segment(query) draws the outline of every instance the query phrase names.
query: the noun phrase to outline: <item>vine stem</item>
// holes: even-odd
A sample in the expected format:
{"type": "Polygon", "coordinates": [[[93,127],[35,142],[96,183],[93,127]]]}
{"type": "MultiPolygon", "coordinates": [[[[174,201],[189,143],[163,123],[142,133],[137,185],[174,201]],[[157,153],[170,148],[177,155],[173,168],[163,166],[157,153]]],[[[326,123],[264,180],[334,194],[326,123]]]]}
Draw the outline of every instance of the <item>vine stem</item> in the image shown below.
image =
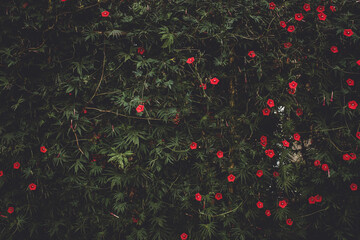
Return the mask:
{"type": "Polygon", "coordinates": [[[110,110],[105,110],[97,108],[91,107],[86,107],[86,109],[95,110],[101,112],[103,112],[115,114],[115,115],[124,117],[129,118],[137,119],[148,120],[155,120],[162,121],[162,119],[152,118],[146,118],[131,116],[129,116],[117,113],[110,110]]]}
{"type": "Polygon", "coordinates": [[[230,213],[235,211],[245,203],[247,199],[246,199],[240,203],[237,207],[233,209],[223,213],[215,215],[211,215],[200,212],[200,209],[199,212],[200,214],[212,217],[216,217],[223,216],[230,213]]]}
{"type": "Polygon", "coordinates": [[[74,129],[74,128],[71,127],[72,130],[75,136],[76,140],[77,146],[80,152],[84,155],[85,155],[81,148],[80,147],[78,138],[76,133],[74,129]]]}
{"type": "Polygon", "coordinates": [[[106,46],[104,42],[103,55],[103,61],[102,72],[100,80],[96,89],[93,95],[88,102],[88,103],[91,102],[92,99],[96,96],[97,92],[99,89],[104,77],[105,64],[106,60],[105,46],[106,46]]]}
{"type": "Polygon", "coordinates": [[[327,208],[316,211],[312,213],[301,216],[300,217],[300,218],[305,217],[307,217],[315,214],[320,212],[328,210],[329,207],[325,207],[327,208]]]}

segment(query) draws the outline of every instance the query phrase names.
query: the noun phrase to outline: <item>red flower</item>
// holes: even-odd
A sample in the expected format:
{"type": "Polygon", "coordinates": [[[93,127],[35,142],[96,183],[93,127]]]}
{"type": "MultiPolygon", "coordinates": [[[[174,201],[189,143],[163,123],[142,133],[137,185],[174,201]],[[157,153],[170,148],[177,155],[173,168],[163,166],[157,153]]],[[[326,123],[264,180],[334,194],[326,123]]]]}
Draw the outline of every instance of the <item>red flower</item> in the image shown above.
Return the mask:
{"type": "Polygon", "coordinates": [[[8,213],[11,214],[14,212],[14,207],[9,207],[8,209],[8,213]]]}
{"type": "Polygon", "coordinates": [[[348,161],[350,160],[350,155],[348,154],[344,154],[343,156],[343,160],[348,161]]]}
{"type": "Polygon", "coordinates": [[[293,81],[289,83],[289,87],[292,89],[296,89],[296,88],[298,84],[294,81],[293,81]]]}
{"type": "Polygon", "coordinates": [[[328,171],[329,169],[328,165],[326,164],[322,164],[322,170],[324,171],[328,171]]]}
{"type": "Polygon", "coordinates": [[[218,84],[219,80],[220,79],[214,78],[213,77],[210,81],[211,84],[216,85],[218,84]]]}
{"type": "Polygon", "coordinates": [[[269,9],[271,9],[271,10],[275,9],[276,6],[274,2],[270,2],[272,3],[269,3],[269,9]]]}
{"type": "Polygon", "coordinates": [[[275,178],[279,176],[279,174],[276,170],[275,172],[274,170],[273,175],[275,178]]]}
{"type": "Polygon", "coordinates": [[[181,237],[182,240],[186,240],[188,236],[186,233],[182,233],[180,237],[181,237]]]}
{"type": "Polygon", "coordinates": [[[87,110],[85,109],[83,109],[83,113],[86,114],[87,112],[87,110]]]}
{"type": "Polygon", "coordinates": [[[268,99],[267,104],[269,107],[274,107],[274,101],[272,99],[268,99]]]}
{"type": "Polygon", "coordinates": [[[360,132],[357,132],[356,135],[357,138],[360,139],[360,132]]]}
{"type": "Polygon", "coordinates": [[[274,151],[271,149],[267,150],[265,150],[265,154],[271,158],[274,156],[274,151]]]}
{"type": "Polygon", "coordinates": [[[144,105],[138,105],[138,107],[136,109],[137,112],[139,113],[143,111],[144,109],[144,105]]]}
{"type": "Polygon", "coordinates": [[[296,28],[292,25],[288,27],[287,31],[289,32],[293,32],[295,29],[296,28]]]}
{"type": "Polygon", "coordinates": [[[223,198],[221,193],[216,193],[215,196],[216,201],[217,200],[221,200],[223,198]]]}
{"type": "Polygon", "coordinates": [[[223,156],[223,152],[219,150],[217,153],[218,158],[222,158],[223,156]]]}
{"type": "Polygon", "coordinates": [[[350,153],[349,155],[351,160],[355,160],[356,158],[356,154],[354,153],[350,153]]]}
{"type": "Polygon", "coordinates": [[[266,210],[265,213],[265,215],[269,217],[271,214],[270,210],[266,210]]]}
{"type": "Polygon", "coordinates": [[[205,91],[206,89],[206,82],[205,84],[201,84],[200,87],[202,87],[205,91]]]}
{"type": "Polygon", "coordinates": [[[289,88],[288,90],[289,94],[293,94],[291,95],[295,94],[296,90],[295,88],[289,88]]]}
{"type": "Polygon", "coordinates": [[[350,189],[353,191],[356,191],[357,189],[357,184],[353,183],[350,185],[350,189]]]}
{"type": "Polygon", "coordinates": [[[304,4],[303,8],[306,12],[311,10],[310,5],[311,4],[304,4]]]}
{"type": "Polygon", "coordinates": [[[346,79],[348,80],[346,81],[349,86],[354,86],[354,80],[353,80],[349,78],[350,79],[346,79]]]}
{"type": "Polygon", "coordinates": [[[252,58],[254,58],[256,55],[254,51],[249,51],[248,56],[252,58]]]}
{"type": "Polygon", "coordinates": [[[16,169],[19,169],[20,167],[20,163],[19,162],[15,162],[13,166],[15,170],[16,169]]]}
{"type": "Polygon", "coordinates": [[[39,148],[41,149],[39,150],[43,153],[46,153],[47,149],[46,150],[45,146],[43,146],[39,148]]]}
{"type": "Polygon", "coordinates": [[[262,176],[263,176],[263,171],[262,170],[258,170],[256,174],[259,178],[262,176]]]}
{"type": "Polygon", "coordinates": [[[356,102],[356,101],[353,100],[348,103],[348,107],[351,109],[356,109],[358,105],[356,102]]]}
{"type": "Polygon", "coordinates": [[[320,195],[316,195],[315,198],[316,203],[317,202],[321,202],[322,200],[322,196],[320,195]]]}
{"type": "Polygon", "coordinates": [[[360,61],[359,59],[356,63],[360,66],[360,61]]]}
{"type": "Polygon", "coordinates": [[[294,134],[294,139],[297,141],[301,140],[300,139],[300,135],[297,133],[294,134]]]}
{"type": "Polygon", "coordinates": [[[34,189],[35,191],[37,186],[33,183],[32,183],[28,186],[29,188],[29,189],[33,191],[34,189]]]}
{"type": "Polygon", "coordinates": [[[319,160],[315,160],[314,162],[314,166],[316,166],[316,167],[321,165],[321,162],[319,160]]]}
{"type": "Polygon", "coordinates": [[[344,35],[348,37],[352,36],[353,35],[353,31],[350,29],[344,29],[344,35]]]}
{"type": "Polygon", "coordinates": [[[333,12],[337,11],[336,10],[335,6],[330,6],[330,10],[333,12]]]}
{"type": "Polygon", "coordinates": [[[318,14],[319,21],[320,20],[322,21],[326,20],[327,15],[322,12],[318,14]]]}
{"type": "Polygon", "coordinates": [[[267,137],[266,136],[262,136],[260,139],[260,144],[264,147],[266,147],[267,143],[267,137]]]}
{"type": "Polygon", "coordinates": [[[25,8],[29,5],[27,4],[29,3],[25,2],[22,7],[25,8]]]}
{"type": "Polygon", "coordinates": [[[4,176],[3,175],[3,171],[1,169],[0,171],[0,177],[4,176]]]}
{"type": "Polygon", "coordinates": [[[258,201],[256,205],[257,205],[258,208],[263,208],[263,203],[260,201],[258,201]]]}
{"type": "Polygon", "coordinates": [[[287,140],[283,140],[282,142],[283,146],[288,147],[289,147],[289,142],[287,140]]]}
{"type": "Polygon", "coordinates": [[[292,43],[288,42],[289,43],[284,43],[284,47],[286,48],[290,48],[292,45],[292,43]]]}
{"type": "Polygon", "coordinates": [[[309,204],[315,204],[316,200],[315,197],[311,196],[310,198],[309,196],[308,202],[309,200],[309,204]]]}
{"type": "Polygon", "coordinates": [[[280,21],[280,25],[283,29],[284,28],[287,26],[285,22],[284,21],[280,21]]]}
{"type": "Polygon", "coordinates": [[[303,13],[296,13],[295,16],[295,20],[300,21],[305,17],[301,14],[303,13]]]}
{"type": "Polygon", "coordinates": [[[139,47],[137,50],[137,52],[141,55],[143,55],[145,51],[146,50],[142,47],[139,47]]]}
{"type": "Polygon", "coordinates": [[[138,221],[139,220],[134,217],[132,217],[132,219],[133,223],[137,223],[138,221]]]}
{"type": "Polygon", "coordinates": [[[103,11],[102,13],[102,17],[108,17],[109,16],[109,12],[107,11],[103,11]]]}
{"type": "Polygon", "coordinates": [[[286,221],[287,225],[291,226],[293,223],[294,222],[290,219],[287,219],[286,221]]]}
{"type": "Polygon", "coordinates": [[[266,108],[262,110],[264,116],[269,116],[270,112],[270,109],[266,108]]]}
{"type": "Polygon", "coordinates": [[[197,201],[201,201],[202,197],[200,193],[196,193],[195,196],[195,198],[197,201]]]}
{"type": "Polygon", "coordinates": [[[334,53],[338,53],[338,48],[335,46],[333,46],[329,49],[334,53]]]}
{"type": "Polygon", "coordinates": [[[321,6],[318,6],[316,10],[320,13],[324,11],[325,11],[325,7],[320,5],[321,6]]]}
{"type": "Polygon", "coordinates": [[[194,57],[190,57],[192,58],[188,58],[188,60],[186,61],[189,65],[190,64],[194,62],[194,57]]]}
{"type": "Polygon", "coordinates": [[[195,149],[197,148],[197,143],[196,142],[192,142],[190,146],[190,148],[194,150],[195,149]]]}
{"type": "Polygon", "coordinates": [[[279,200],[279,205],[281,208],[285,208],[287,206],[287,202],[285,200],[281,200],[280,202],[279,200]]]}
{"type": "Polygon", "coordinates": [[[236,177],[232,174],[231,173],[228,177],[228,181],[230,182],[234,182],[235,178],[236,177]]]}
{"type": "Polygon", "coordinates": [[[300,116],[303,114],[303,110],[301,108],[297,108],[296,113],[299,117],[300,116]]]}

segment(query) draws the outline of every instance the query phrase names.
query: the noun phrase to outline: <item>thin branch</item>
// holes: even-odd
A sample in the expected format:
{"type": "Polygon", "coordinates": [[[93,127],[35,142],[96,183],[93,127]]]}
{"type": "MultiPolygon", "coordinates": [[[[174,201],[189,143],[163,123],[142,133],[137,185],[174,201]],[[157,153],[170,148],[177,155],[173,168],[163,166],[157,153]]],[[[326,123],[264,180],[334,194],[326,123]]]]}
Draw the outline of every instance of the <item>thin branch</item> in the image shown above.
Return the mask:
{"type": "Polygon", "coordinates": [[[310,216],[320,212],[328,210],[329,207],[325,207],[327,208],[316,211],[312,213],[301,216],[300,217],[300,218],[310,216]]]}
{"type": "Polygon", "coordinates": [[[334,142],[329,138],[326,139],[340,152],[350,152],[348,151],[344,151],[338,148],[334,142]]]}
{"type": "Polygon", "coordinates": [[[136,119],[149,120],[155,120],[162,121],[162,119],[152,118],[146,118],[131,116],[129,116],[117,113],[110,110],[105,110],[92,107],[86,107],[87,111],[89,109],[95,110],[101,112],[105,112],[114,114],[118,116],[122,116],[123,117],[136,119]]]}
{"type": "Polygon", "coordinates": [[[235,211],[245,203],[247,199],[246,199],[240,203],[237,207],[229,211],[216,215],[211,215],[200,212],[200,209],[199,212],[200,214],[212,217],[216,217],[223,216],[230,213],[235,211]]]}
{"type": "Polygon", "coordinates": [[[80,152],[84,155],[84,153],[80,147],[78,138],[76,133],[74,129],[75,128],[71,128],[75,136],[76,140],[77,146],[80,152]]]}
{"type": "Polygon", "coordinates": [[[309,133],[323,131],[333,131],[346,128],[347,127],[337,127],[339,128],[324,129],[314,130],[310,131],[298,132],[299,133],[309,133]]]}
{"type": "Polygon", "coordinates": [[[103,55],[103,61],[102,72],[100,80],[96,89],[93,95],[87,103],[91,102],[92,99],[96,96],[97,92],[99,89],[102,81],[104,77],[104,73],[106,58],[105,50],[105,46],[106,46],[104,42],[103,55]]]}

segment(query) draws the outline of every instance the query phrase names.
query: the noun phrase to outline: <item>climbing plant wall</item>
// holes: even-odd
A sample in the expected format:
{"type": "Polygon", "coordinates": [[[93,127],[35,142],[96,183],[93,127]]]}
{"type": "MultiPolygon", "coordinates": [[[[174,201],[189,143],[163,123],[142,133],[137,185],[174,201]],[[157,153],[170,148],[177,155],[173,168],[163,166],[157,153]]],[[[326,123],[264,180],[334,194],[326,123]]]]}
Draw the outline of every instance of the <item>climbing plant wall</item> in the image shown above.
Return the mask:
{"type": "Polygon", "coordinates": [[[355,239],[360,233],[358,226],[360,219],[360,164],[358,159],[360,140],[360,82],[360,3],[353,1],[256,1],[124,0],[45,0],[39,1],[1,1],[0,12],[0,235],[5,239],[230,239],[355,239]]]}

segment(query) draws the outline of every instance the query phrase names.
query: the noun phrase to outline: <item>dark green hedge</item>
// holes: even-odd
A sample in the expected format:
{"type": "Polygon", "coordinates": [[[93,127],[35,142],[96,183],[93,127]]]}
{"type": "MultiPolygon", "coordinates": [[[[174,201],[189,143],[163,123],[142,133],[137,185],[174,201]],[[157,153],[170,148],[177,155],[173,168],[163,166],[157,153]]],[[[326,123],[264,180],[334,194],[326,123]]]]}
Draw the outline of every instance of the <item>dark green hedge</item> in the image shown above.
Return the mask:
{"type": "Polygon", "coordinates": [[[217,239],[357,239],[360,234],[360,194],[355,185],[360,185],[359,147],[360,143],[360,48],[360,3],[353,1],[268,1],[142,0],[60,0],[34,1],[1,1],[0,8],[0,239],[217,239]]]}

